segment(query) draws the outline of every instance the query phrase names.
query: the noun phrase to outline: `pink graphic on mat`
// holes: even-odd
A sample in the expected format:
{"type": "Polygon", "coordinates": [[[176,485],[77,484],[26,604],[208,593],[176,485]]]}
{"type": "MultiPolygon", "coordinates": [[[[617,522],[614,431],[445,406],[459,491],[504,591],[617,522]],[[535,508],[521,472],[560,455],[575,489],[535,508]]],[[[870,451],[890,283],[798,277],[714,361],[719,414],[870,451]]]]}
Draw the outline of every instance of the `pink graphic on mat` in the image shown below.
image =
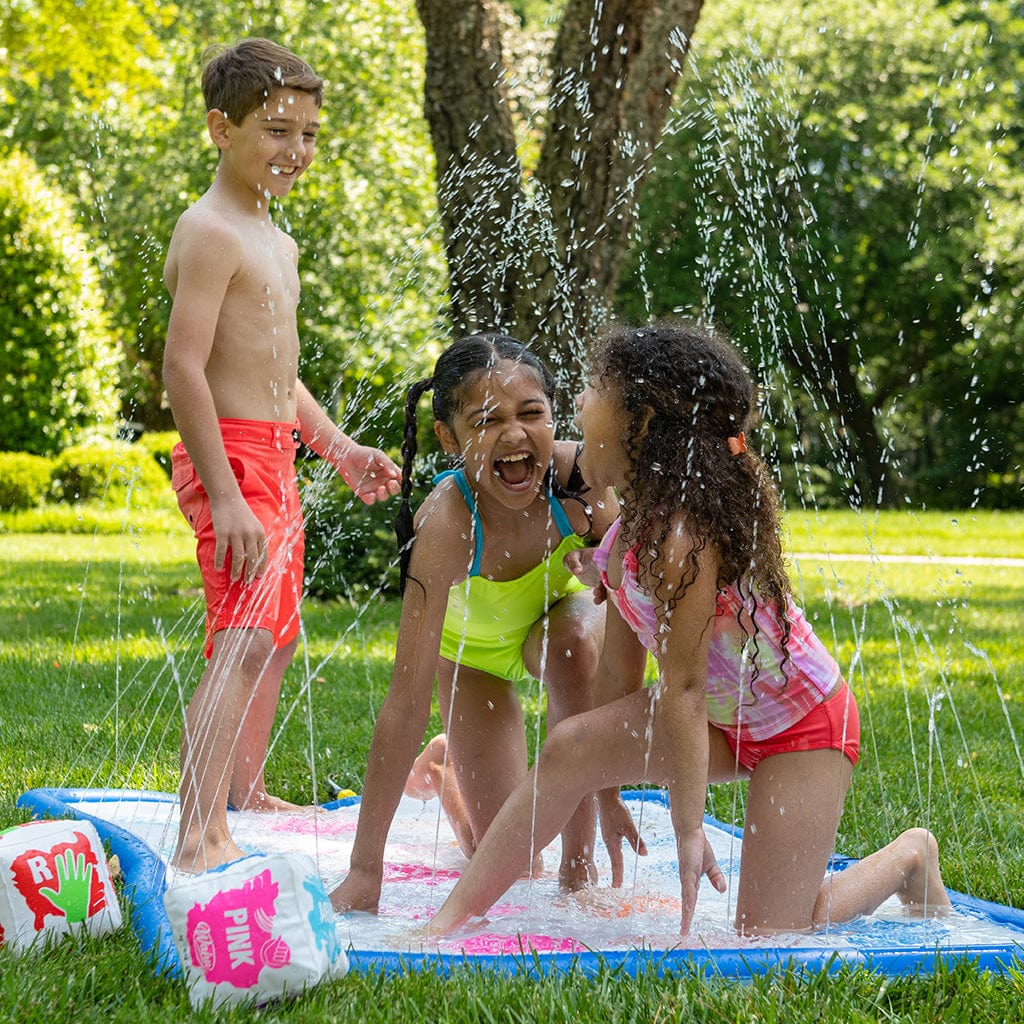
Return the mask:
{"type": "Polygon", "coordinates": [[[586,951],[586,947],[570,937],[557,938],[544,935],[527,934],[505,935],[493,933],[485,933],[451,943],[449,948],[471,954],[498,955],[535,952],[542,953],[574,953],[586,951]]]}
{"type": "Polygon", "coordinates": [[[383,882],[400,882],[415,881],[422,882],[428,885],[436,885],[443,882],[457,880],[462,875],[459,871],[451,869],[436,868],[426,865],[384,862],[383,882]]]}
{"type": "Polygon", "coordinates": [[[356,833],[357,821],[343,821],[331,820],[322,815],[306,814],[282,816],[279,820],[271,822],[270,827],[276,832],[303,835],[330,837],[356,833]]]}
{"type": "Polygon", "coordinates": [[[271,933],[276,912],[275,903],[278,893],[278,884],[272,881],[271,871],[267,869],[244,883],[241,888],[224,890],[218,893],[206,904],[195,904],[187,914],[187,939],[193,964],[202,970],[207,981],[214,983],[228,982],[238,988],[250,988],[257,983],[260,971],[265,967],[280,968],[290,963],[291,952],[283,937],[274,938],[271,933]]]}

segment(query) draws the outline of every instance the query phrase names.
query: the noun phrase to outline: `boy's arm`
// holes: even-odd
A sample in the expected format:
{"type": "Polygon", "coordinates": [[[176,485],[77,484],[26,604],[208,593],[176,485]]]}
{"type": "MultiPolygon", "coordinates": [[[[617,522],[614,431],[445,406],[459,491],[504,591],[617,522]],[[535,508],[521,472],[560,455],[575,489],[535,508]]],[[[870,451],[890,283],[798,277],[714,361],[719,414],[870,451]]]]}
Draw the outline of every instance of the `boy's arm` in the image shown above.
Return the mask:
{"type": "Polygon", "coordinates": [[[265,531],[243,498],[225,452],[218,424],[218,415],[205,372],[214,342],[215,330],[228,286],[241,261],[241,246],[235,234],[208,221],[199,226],[183,218],[176,230],[176,281],[163,362],[163,380],[177,429],[208,495],[216,541],[215,566],[222,569],[229,549],[231,553],[231,578],[250,580],[265,570],[267,551],[265,531]]]}
{"type": "Polygon", "coordinates": [[[357,444],[334,424],[303,384],[299,380],[296,386],[297,412],[303,443],[332,464],[357,496],[367,505],[384,500],[400,491],[401,472],[391,459],[379,449],[357,444]]]}

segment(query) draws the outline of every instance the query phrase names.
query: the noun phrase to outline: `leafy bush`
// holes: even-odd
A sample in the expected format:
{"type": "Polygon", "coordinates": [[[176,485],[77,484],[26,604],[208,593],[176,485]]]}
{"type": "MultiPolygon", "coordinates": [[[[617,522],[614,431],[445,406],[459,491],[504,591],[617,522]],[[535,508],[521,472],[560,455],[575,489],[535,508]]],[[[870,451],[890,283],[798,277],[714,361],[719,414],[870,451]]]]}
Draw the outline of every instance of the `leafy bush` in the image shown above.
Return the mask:
{"type": "Polygon", "coordinates": [[[56,500],[70,502],[85,502],[101,498],[107,506],[129,504],[133,507],[148,508],[161,503],[170,492],[167,477],[153,456],[143,447],[125,442],[108,442],[77,445],[63,451],[55,460],[53,476],[53,495],[56,500]]]}
{"type": "Polygon", "coordinates": [[[150,453],[166,474],[169,479],[171,475],[171,452],[173,448],[180,440],[180,435],[175,431],[145,431],[138,439],[136,444],[150,453]]]}
{"type": "Polygon", "coordinates": [[[49,489],[53,465],[50,459],[29,453],[0,451],[0,509],[11,510],[19,510],[32,508],[40,503],[49,489]]]}
{"type": "Polygon", "coordinates": [[[118,408],[118,349],[109,328],[96,269],[89,256],[96,246],[77,228],[67,199],[47,185],[34,163],[16,150],[0,160],[0,413],[0,449],[47,455],[81,438],[85,431],[111,426],[118,408]]]}
{"type": "Polygon", "coordinates": [[[142,515],[136,505],[116,507],[101,506],[97,503],[72,505],[48,503],[36,508],[12,511],[0,511],[0,534],[77,534],[110,536],[139,535],[181,535],[189,539],[192,534],[171,497],[164,507],[146,508],[142,515]]]}
{"type": "Polygon", "coordinates": [[[395,500],[367,507],[358,500],[339,477],[315,460],[309,460],[299,470],[305,520],[306,542],[306,593],[313,597],[326,600],[341,598],[357,601],[379,589],[384,593],[397,594],[399,577],[396,540],[392,526],[398,505],[395,500]]]}

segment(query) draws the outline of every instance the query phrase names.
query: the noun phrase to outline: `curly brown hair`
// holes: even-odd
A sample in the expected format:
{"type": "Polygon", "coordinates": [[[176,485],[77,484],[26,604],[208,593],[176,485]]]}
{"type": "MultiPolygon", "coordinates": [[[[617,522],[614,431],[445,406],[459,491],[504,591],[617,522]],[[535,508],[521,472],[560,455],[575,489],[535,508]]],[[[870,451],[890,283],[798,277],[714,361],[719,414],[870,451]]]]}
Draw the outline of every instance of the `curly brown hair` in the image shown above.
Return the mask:
{"type": "Polygon", "coordinates": [[[659,579],[658,562],[674,513],[682,506],[694,544],[683,572],[683,587],[664,602],[670,609],[697,577],[699,553],[711,545],[718,553],[718,587],[736,585],[747,608],[770,602],[783,621],[784,643],[789,637],[787,607],[790,585],[784,565],[780,539],[780,509],[777,491],[762,460],[751,452],[732,453],[728,440],[749,428],[754,417],[756,390],[746,365],[737,350],[719,333],[691,321],[642,326],[612,325],[604,331],[592,359],[592,376],[601,384],[615,388],[626,416],[623,437],[632,468],[620,497],[623,537],[628,546],[637,549],[641,567],[659,579]]]}

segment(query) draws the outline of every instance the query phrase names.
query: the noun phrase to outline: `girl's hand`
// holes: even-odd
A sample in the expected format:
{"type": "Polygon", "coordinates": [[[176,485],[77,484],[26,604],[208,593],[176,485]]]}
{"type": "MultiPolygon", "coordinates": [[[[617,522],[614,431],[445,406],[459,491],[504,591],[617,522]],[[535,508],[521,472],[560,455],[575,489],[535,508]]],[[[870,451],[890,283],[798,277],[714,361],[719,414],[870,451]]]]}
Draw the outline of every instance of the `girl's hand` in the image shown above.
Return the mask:
{"type": "Polygon", "coordinates": [[[710,843],[705,836],[704,844],[705,848],[704,855],[703,872],[717,891],[724,894],[727,888],[727,882],[723,873],[719,867],[714,853],[710,843]]]}
{"type": "Polygon", "coordinates": [[[585,585],[593,589],[594,604],[602,604],[606,599],[607,593],[602,581],[600,573],[593,560],[593,549],[584,549],[573,550],[563,557],[563,564],[585,585]]]}
{"type": "Polygon", "coordinates": [[[622,887],[624,872],[622,845],[624,839],[639,856],[647,856],[647,850],[629,811],[622,800],[618,789],[601,790],[598,799],[602,837],[611,861],[612,871],[612,888],[622,887]]]}
{"type": "Polygon", "coordinates": [[[372,505],[376,501],[383,501],[399,492],[401,485],[401,472],[392,460],[382,450],[352,443],[345,452],[337,467],[343,478],[356,495],[367,505],[372,505]]]}
{"type": "Polygon", "coordinates": [[[677,837],[677,850],[678,854],[682,904],[680,934],[688,935],[696,904],[701,876],[706,875],[717,891],[724,892],[726,888],[725,877],[719,868],[713,851],[702,827],[677,837]]]}

